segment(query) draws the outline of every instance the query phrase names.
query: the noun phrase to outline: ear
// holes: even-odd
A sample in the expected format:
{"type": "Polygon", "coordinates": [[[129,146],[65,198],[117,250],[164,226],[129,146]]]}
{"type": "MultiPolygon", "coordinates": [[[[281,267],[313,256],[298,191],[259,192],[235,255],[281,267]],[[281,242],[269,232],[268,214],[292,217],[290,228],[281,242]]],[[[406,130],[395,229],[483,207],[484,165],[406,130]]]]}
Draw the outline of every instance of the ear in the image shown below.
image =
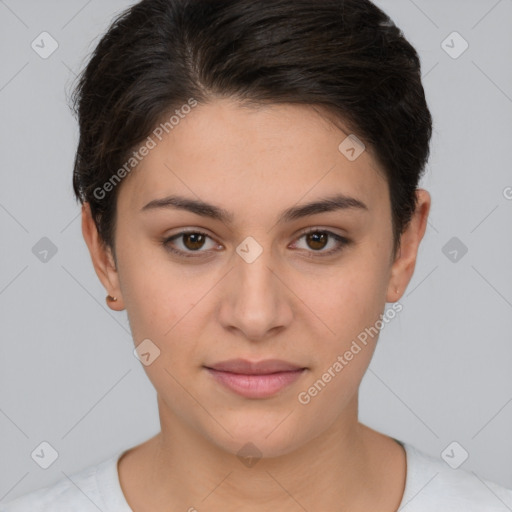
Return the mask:
{"type": "Polygon", "coordinates": [[[391,274],[387,292],[386,301],[391,303],[399,300],[405,291],[412,277],[415,267],[419,246],[425,232],[431,205],[431,198],[429,193],[425,190],[421,189],[416,189],[417,203],[416,209],[410,222],[406,229],[402,234],[400,248],[391,268],[391,274]]]}
{"type": "Polygon", "coordinates": [[[119,284],[119,276],[115,264],[111,249],[105,245],[99,234],[91,213],[89,202],[84,202],[82,206],[82,231],[84,239],[88,247],[96,273],[109,295],[118,298],[115,302],[107,302],[108,306],[114,310],[119,311],[124,309],[124,305],[121,290],[119,284]]]}

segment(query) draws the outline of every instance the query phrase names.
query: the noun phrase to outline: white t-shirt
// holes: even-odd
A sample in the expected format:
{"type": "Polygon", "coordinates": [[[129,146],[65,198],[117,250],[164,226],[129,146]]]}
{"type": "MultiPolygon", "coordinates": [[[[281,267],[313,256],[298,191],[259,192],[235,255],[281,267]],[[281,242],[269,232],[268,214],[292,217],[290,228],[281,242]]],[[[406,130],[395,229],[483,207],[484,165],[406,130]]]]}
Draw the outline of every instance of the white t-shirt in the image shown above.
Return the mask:
{"type": "MultiPolygon", "coordinates": [[[[404,494],[399,507],[399,512],[512,512],[512,490],[500,486],[493,482],[478,477],[475,473],[461,469],[453,469],[440,458],[435,458],[417,449],[412,445],[398,441],[406,449],[407,463],[406,484],[404,494]]],[[[98,464],[87,468],[70,476],[71,481],[65,478],[52,485],[31,492],[0,506],[0,512],[99,512],[133,512],[127,503],[121,488],[117,468],[117,462],[126,449],[98,464]]]]}

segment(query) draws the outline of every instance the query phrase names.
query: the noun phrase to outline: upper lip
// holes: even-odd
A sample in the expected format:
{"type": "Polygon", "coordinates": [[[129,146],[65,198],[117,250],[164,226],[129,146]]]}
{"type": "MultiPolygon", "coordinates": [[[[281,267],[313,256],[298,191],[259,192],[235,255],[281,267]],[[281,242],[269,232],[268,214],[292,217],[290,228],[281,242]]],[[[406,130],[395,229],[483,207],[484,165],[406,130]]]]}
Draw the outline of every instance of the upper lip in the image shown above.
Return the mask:
{"type": "Polygon", "coordinates": [[[223,361],[210,366],[206,366],[206,368],[233,373],[252,375],[258,375],[300,370],[305,368],[282,360],[274,359],[269,359],[257,362],[253,362],[242,359],[232,359],[230,360],[223,361]]]}

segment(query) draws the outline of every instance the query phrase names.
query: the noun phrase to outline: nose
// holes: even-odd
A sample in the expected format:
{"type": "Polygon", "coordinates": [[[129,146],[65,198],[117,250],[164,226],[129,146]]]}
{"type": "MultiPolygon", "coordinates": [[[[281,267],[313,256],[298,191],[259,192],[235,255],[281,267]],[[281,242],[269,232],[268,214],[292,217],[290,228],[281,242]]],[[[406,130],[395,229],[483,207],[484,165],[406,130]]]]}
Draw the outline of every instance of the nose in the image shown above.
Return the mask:
{"type": "Polygon", "coordinates": [[[293,318],[293,306],[291,302],[293,295],[286,285],[286,279],[273,263],[270,249],[266,249],[253,261],[244,259],[236,253],[234,267],[227,277],[222,292],[222,301],[218,312],[219,320],[225,329],[235,332],[251,341],[262,341],[277,334],[290,325],[293,318]]]}

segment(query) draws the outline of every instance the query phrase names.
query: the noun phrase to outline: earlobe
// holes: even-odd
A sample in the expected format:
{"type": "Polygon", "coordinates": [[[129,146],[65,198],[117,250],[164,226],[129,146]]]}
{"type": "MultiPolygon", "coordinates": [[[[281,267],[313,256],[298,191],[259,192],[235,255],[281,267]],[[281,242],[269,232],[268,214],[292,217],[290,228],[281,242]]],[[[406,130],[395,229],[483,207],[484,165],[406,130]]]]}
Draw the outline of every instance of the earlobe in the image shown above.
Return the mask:
{"type": "Polygon", "coordinates": [[[423,238],[426,228],[431,202],[430,194],[425,190],[419,188],[416,192],[417,198],[417,202],[416,209],[411,220],[403,233],[401,237],[400,249],[391,269],[391,273],[386,298],[386,302],[397,302],[405,291],[413,275],[416,263],[420,243],[423,238]]]}
{"type": "Polygon", "coordinates": [[[119,282],[119,276],[115,264],[111,249],[103,241],[100,237],[90,209],[89,202],[84,202],[82,206],[82,233],[90,254],[95,271],[98,277],[105,288],[109,296],[117,298],[115,301],[106,300],[108,305],[111,309],[119,311],[125,308],[123,302],[119,282]]]}

